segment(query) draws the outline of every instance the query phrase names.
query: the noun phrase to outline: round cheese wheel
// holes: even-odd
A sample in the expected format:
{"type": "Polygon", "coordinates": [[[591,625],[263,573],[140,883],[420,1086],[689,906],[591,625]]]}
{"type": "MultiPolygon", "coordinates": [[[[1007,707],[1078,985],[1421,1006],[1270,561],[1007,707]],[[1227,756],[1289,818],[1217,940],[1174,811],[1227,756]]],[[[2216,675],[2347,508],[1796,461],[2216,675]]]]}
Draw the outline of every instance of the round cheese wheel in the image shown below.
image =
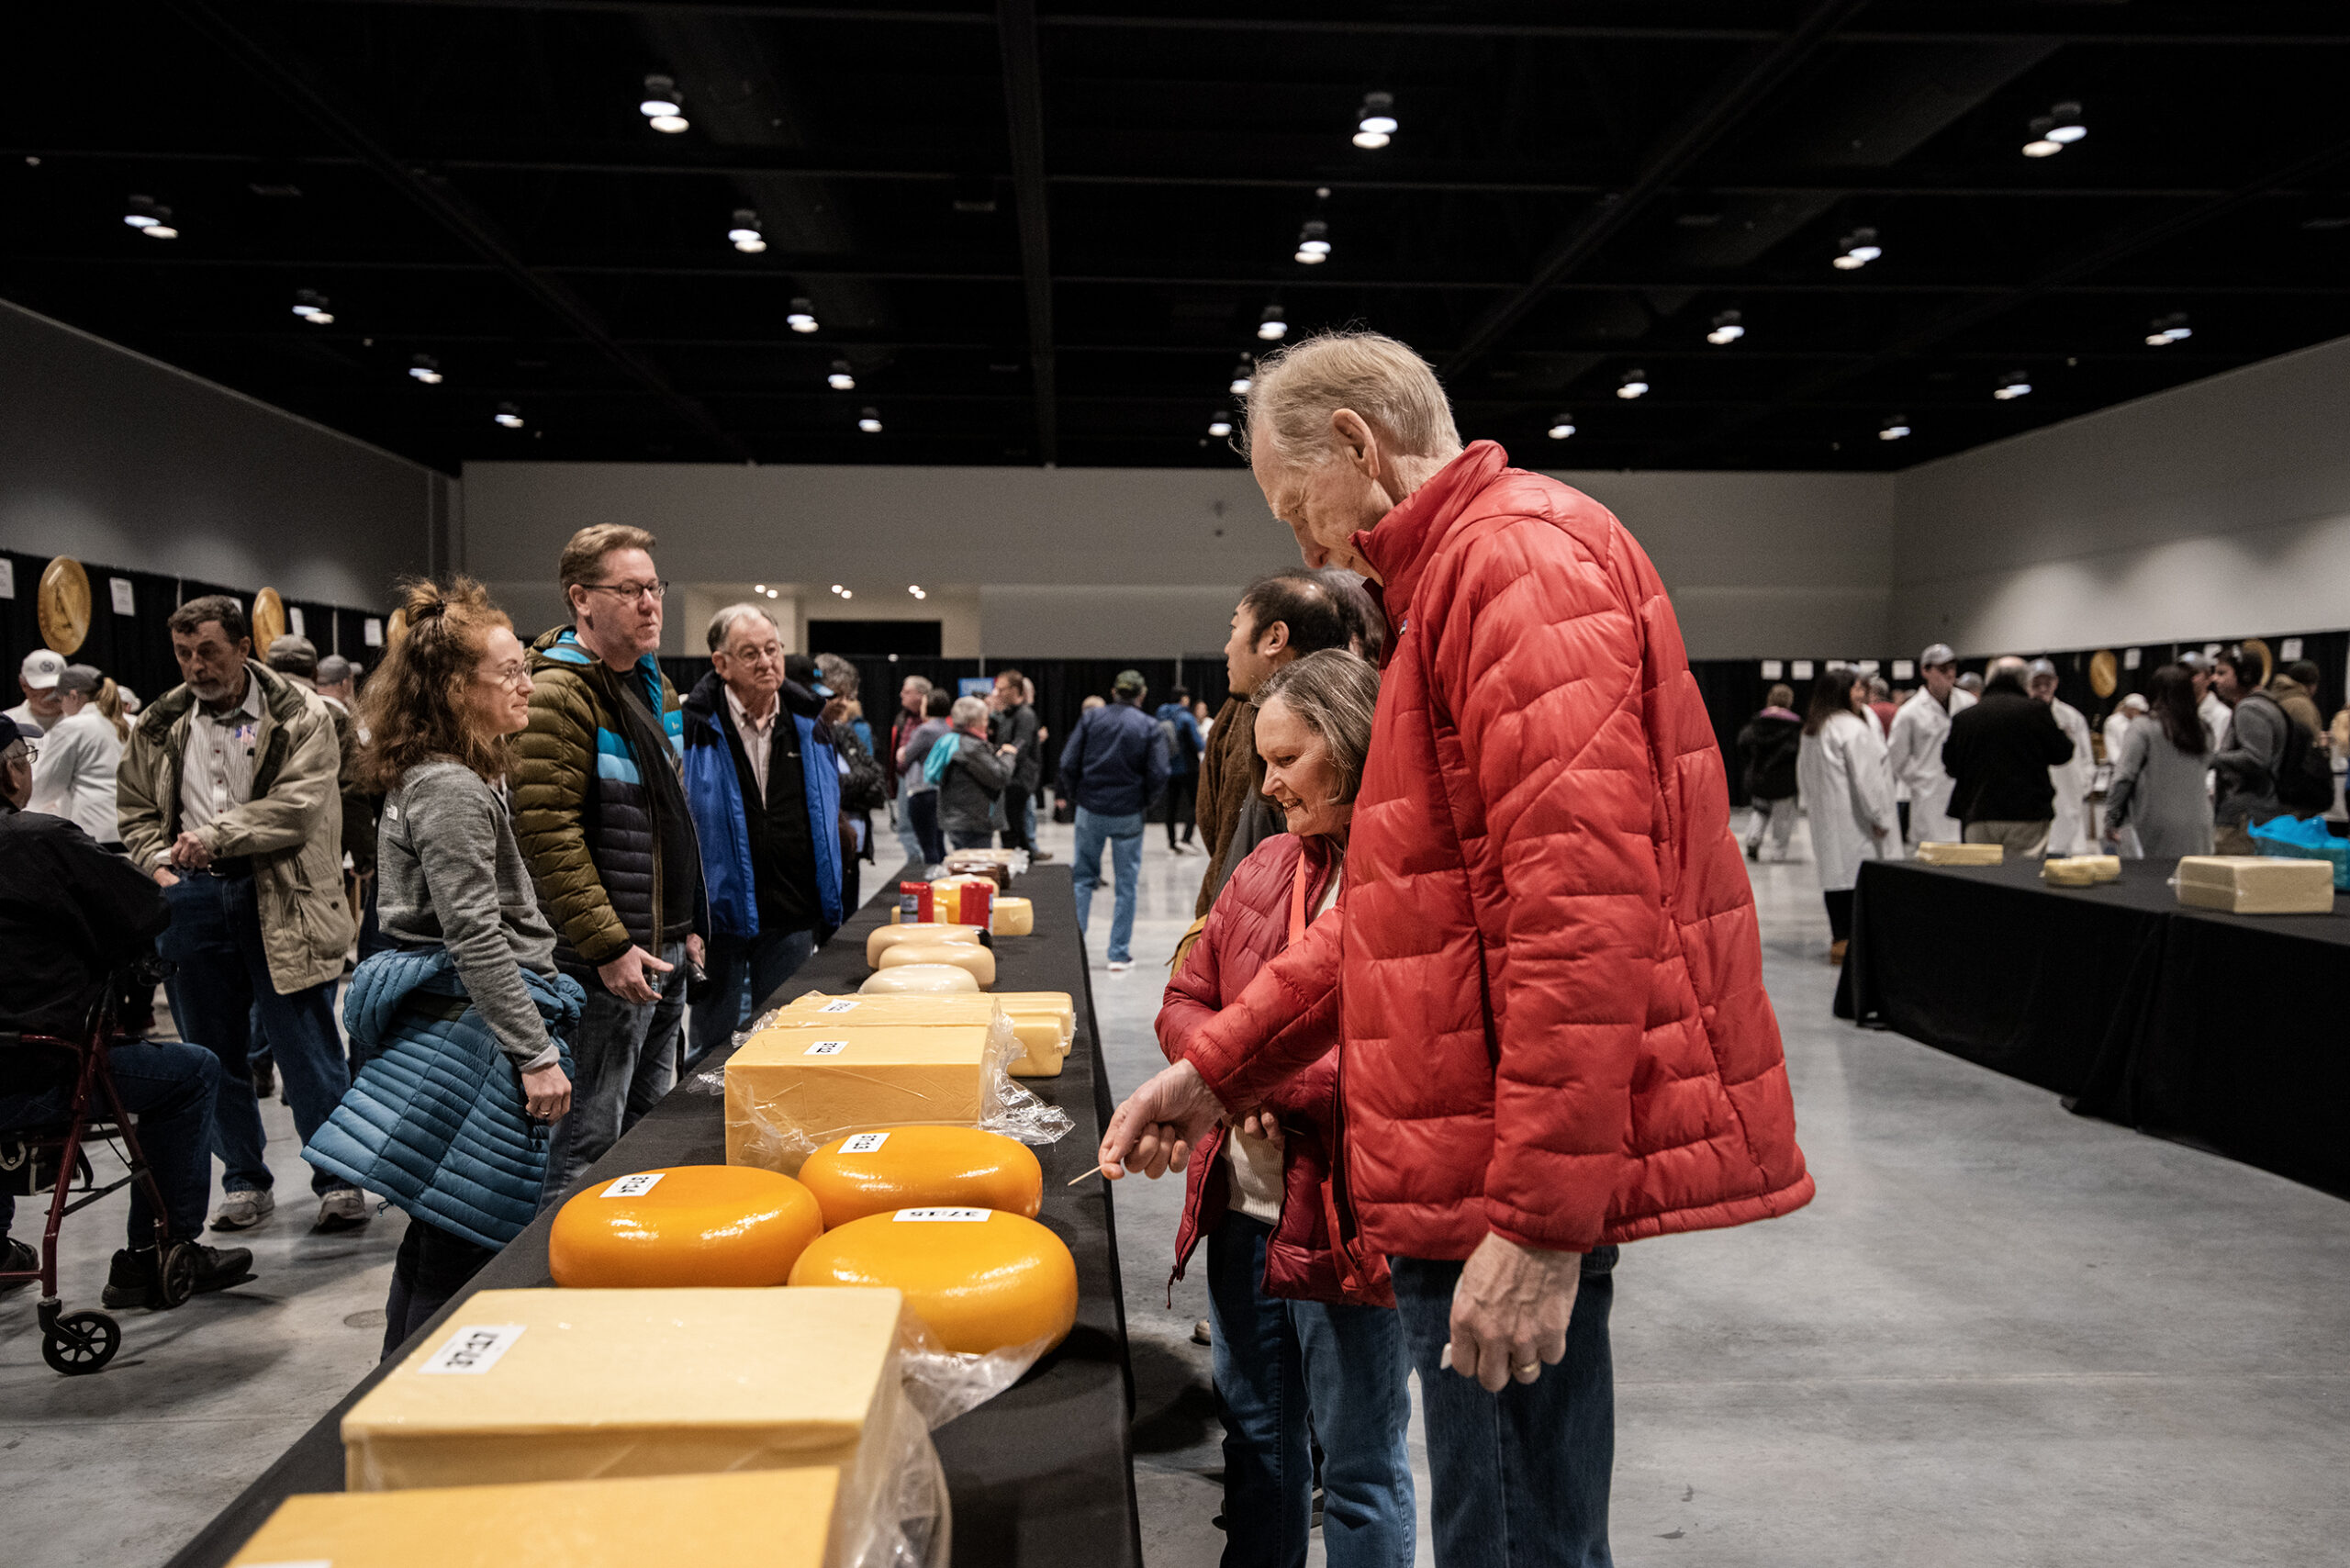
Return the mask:
{"type": "Polygon", "coordinates": [[[968,969],[946,963],[928,962],[879,969],[859,986],[859,994],[967,992],[975,993],[980,990],[979,983],[968,969]]]}
{"type": "Polygon", "coordinates": [[[916,924],[878,926],[867,936],[867,959],[869,968],[878,968],[880,953],[898,942],[909,939],[958,941],[978,944],[980,933],[977,925],[938,924],[916,924]]]}
{"type": "Polygon", "coordinates": [[[799,1182],[773,1171],[745,1166],[691,1165],[642,1172],[599,1183],[565,1203],[553,1222],[548,1241],[549,1271],[558,1285],[587,1288],[770,1286],[785,1283],[803,1249],[823,1228],[822,1211],[813,1194],[799,1182]]]}
{"type": "Polygon", "coordinates": [[[1069,1250],[1058,1238],[1035,1220],[1000,1211],[968,1208],[907,1208],[851,1221],[812,1242],[791,1272],[793,1286],[890,1286],[903,1293],[907,1305],[922,1317],[947,1350],[964,1353],[983,1353],[1039,1339],[1057,1346],[1075,1322],[1077,1274],[1069,1250]]]}
{"type": "Polygon", "coordinates": [[[961,968],[971,973],[981,990],[993,985],[997,974],[993,951],[975,944],[939,942],[901,942],[882,951],[876,968],[882,972],[899,967],[942,964],[961,968]]]}
{"type": "Polygon", "coordinates": [[[1024,897],[1000,897],[994,902],[992,918],[992,934],[999,935],[1027,935],[1034,933],[1034,913],[1032,901],[1024,897]]]}
{"type": "Polygon", "coordinates": [[[870,1215],[904,1208],[934,1205],[982,1207],[1035,1217],[1041,1204],[1042,1177],[1039,1160],[1028,1148],[1007,1137],[969,1126],[914,1126],[850,1136],[829,1144],[807,1159],[798,1178],[817,1199],[828,1229],[870,1215]]]}

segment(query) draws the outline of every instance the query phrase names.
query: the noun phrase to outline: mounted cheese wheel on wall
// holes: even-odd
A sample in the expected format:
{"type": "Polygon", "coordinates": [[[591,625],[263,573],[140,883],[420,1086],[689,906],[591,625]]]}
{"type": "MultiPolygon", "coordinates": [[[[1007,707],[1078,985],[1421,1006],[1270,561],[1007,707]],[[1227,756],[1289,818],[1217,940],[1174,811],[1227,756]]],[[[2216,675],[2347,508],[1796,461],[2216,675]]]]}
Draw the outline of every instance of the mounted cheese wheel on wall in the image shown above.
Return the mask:
{"type": "Polygon", "coordinates": [[[565,1203],[553,1222],[548,1240],[549,1270],[557,1285],[576,1288],[629,1288],[702,1286],[773,1286],[786,1283],[800,1252],[824,1228],[820,1204],[803,1183],[774,1171],[742,1166],[694,1165],[641,1172],[599,1183],[565,1203]]]}
{"type": "Polygon", "coordinates": [[[878,968],[881,954],[890,946],[901,941],[909,940],[960,942],[979,946],[980,931],[976,925],[939,924],[918,924],[907,925],[885,925],[877,927],[868,936],[866,952],[868,968],[878,968]]]}
{"type": "Polygon", "coordinates": [[[891,1286],[903,1292],[907,1305],[950,1350],[976,1355],[1039,1339],[1058,1345],[1074,1324],[1077,1300],[1076,1271],[1069,1250],[1054,1233],[1032,1218],[975,1206],[908,1208],[851,1221],[811,1243],[792,1272],[793,1286],[891,1286]]]}
{"type": "Polygon", "coordinates": [[[859,986],[859,994],[924,993],[977,993],[981,987],[968,969],[946,963],[927,962],[879,969],[859,986]]]}
{"type": "Polygon", "coordinates": [[[857,1134],[829,1144],[807,1159],[799,1177],[820,1206],[827,1230],[872,1215],[922,1206],[966,1206],[999,1210],[1033,1218],[1040,1209],[1042,1192],[1042,1170],[1035,1152],[1013,1139],[978,1128],[915,1126],[857,1134]]]}
{"type": "Polygon", "coordinates": [[[982,990],[993,985],[996,978],[996,959],[991,950],[972,944],[901,942],[882,951],[876,968],[879,971],[910,965],[949,964],[968,971],[982,990]]]}

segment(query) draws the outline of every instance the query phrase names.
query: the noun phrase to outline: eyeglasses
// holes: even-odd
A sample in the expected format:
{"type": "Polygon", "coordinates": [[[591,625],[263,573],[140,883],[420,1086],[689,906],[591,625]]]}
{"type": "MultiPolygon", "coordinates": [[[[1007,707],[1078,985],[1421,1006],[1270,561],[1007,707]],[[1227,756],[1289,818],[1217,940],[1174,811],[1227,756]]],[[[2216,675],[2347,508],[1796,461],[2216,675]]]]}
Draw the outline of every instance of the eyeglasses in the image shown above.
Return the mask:
{"type": "Polygon", "coordinates": [[[19,739],[8,747],[0,750],[0,762],[30,764],[37,760],[39,749],[34,743],[19,739]]]}
{"type": "Polygon", "coordinates": [[[626,601],[634,602],[648,599],[664,599],[671,585],[666,579],[661,579],[649,584],[640,583],[608,584],[585,584],[579,585],[588,590],[612,593],[626,601]]]}
{"type": "Polygon", "coordinates": [[[495,686],[530,688],[533,683],[527,664],[511,664],[495,668],[482,667],[476,670],[476,677],[495,686]]]}

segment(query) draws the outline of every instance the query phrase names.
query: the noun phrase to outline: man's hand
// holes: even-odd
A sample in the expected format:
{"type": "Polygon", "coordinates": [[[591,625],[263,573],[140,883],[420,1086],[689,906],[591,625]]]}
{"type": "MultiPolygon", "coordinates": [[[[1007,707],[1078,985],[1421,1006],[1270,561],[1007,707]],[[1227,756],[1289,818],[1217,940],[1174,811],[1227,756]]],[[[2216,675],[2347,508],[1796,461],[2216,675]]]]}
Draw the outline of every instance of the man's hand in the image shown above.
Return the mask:
{"type": "Polygon", "coordinates": [[[551,1123],[565,1114],[571,1106],[572,1084],[558,1062],[538,1070],[522,1072],[520,1076],[525,1092],[527,1113],[535,1119],[551,1123]]]}
{"type": "Polygon", "coordinates": [[[1528,1384],[1538,1380],[1542,1365],[1558,1363],[1563,1358],[1568,1325],[1579,1284],[1583,1254],[1525,1248],[1490,1232],[1464,1265],[1450,1308],[1449,1365],[1454,1372],[1475,1379],[1488,1393],[1499,1393],[1512,1378],[1528,1384]]]}
{"type": "Polygon", "coordinates": [[[1266,1141],[1280,1148],[1284,1138],[1279,1115],[1266,1108],[1259,1107],[1241,1114],[1233,1121],[1233,1126],[1248,1136],[1266,1141]]]}
{"type": "Polygon", "coordinates": [[[173,864],[184,869],[205,869],[212,864],[212,851],[200,836],[193,832],[184,831],[178,835],[168,855],[173,864]]]}
{"type": "Polygon", "coordinates": [[[1187,1166],[1192,1150],[1225,1112],[1195,1067],[1182,1060],[1159,1072],[1136,1090],[1116,1111],[1100,1146],[1098,1160],[1103,1176],[1114,1180],[1129,1170],[1156,1179],[1170,1170],[1180,1172],[1187,1166]]]}
{"type": "Polygon", "coordinates": [[[150,874],[160,888],[168,889],[178,885],[181,879],[167,865],[159,864],[150,874]]]}
{"type": "Polygon", "coordinates": [[[688,935],[684,945],[686,956],[690,966],[694,968],[706,968],[706,947],[703,938],[698,934],[688,935]]]}
{"type": "Polygon", "coordinates": [[[606,989],[621,1000],[636,1004],[652,1003],[660,994],[652,976],[671,972],[675,966],[662,960],[641,946],[633,945],[619,958],[599,967],[599,975],[606,989]]]}

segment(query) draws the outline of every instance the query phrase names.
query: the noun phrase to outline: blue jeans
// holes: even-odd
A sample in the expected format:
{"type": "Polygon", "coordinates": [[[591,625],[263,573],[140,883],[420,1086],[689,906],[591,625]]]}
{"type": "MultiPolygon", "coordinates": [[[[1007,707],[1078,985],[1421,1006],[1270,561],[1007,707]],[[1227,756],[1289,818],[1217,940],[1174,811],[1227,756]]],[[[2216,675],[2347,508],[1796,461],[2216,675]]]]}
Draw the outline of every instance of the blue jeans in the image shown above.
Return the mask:
{"type": "MultiPolygon", "coordinates": [[[[109,1048],[108,1066],[125,1109],[136,1115],[138,1137],[168,1211],[166,1217],[174,1239],[199,1239],[206,1226],[220,1061],[208,1051],[180,1042],[125,1041],[109,1048]]],[[[17,1131],[61,1126],[70,1117],[73,1092],[70,1080],[50,1085],[0,1081],[0,1130],[17,1131]]],[[[154,1246],[153,1214],[141,1183],[132,1184],[127,1240],[133,1249],[154,1246]]],[[[13,1221],[16,1198],[0,1193],[0,1238],[7,1236],[13,1221]]],[[[45,1217],[48,1194],[39,1202],[45,1217]]]]}
{"type": "MultiPolygon", "coordinates": [[[[167,983],[167,994],[182,1036],[219,1058],[213,1148],[224,1164],[223,1191],[269,1190],[274,1181],[265,1160],[266,1142],[249,1059],[251,1022],[257,1016],[264,1028],[300,1137],[307,1145],[350,1087],[350,1076],[333,1015],[333,980],[281,996],[269,977],[253,879],[195,872],[165,890],[172,923],[157,942],[160,956],[178,967],[167,983]]],[[[311,1185],[320,1193],[349,1185],[342,1178],[314,1169],[311,1185]]]]}
{"type": "Polygon", "coordinates": [[[1410,1404],[1403,1331],[1397,1314],[1383,1308],[1287,1300],[1265,1294],[1262,1285],[1270,1226],[1233,1211],[1207,1238],[1214,1378],[1225,1429],[1225,1568],[1301,1568],[1306,1560],[1314,1474],[1308,1430],[1323,1449],[1324,1545],[1330,1568],[1408,1568],[1415,1556],[1415,1503],[1407,1445],[1410,1404]]]}
{"type": "Polygon", "coordinates": [[[1391,1258],[1390,1262],[1411,1362],[1419,1373],[1427,1428],[1436,1561],[1448,1568],[1611,1568],[1607,1517],[1614,1444],[1613,1383],[1607,1325],[1617,1247],[1602,1247],[1584,1257],[1563,1360],[1530,1384],[1508,1383],[1500,1394],[1487,1394],[1477,1382],[1440,1367],[1441,1350],[1450,1338],[1449,1312],[1462,1262],[1391,1258]]]}
{"type": "Polygon", "coordinates": [[[1145,821],[1144,812],[1102,816],[1079,806],[1075,812],[1075,844],[1073,877],[1077,914],[1081,936],[1087,933],[1093,893],[1101,881],[1101,861],[1105,840],[1111,847],[1115,881],[1115,901],[1108,952],[1110,962],[1129,962],[1145,821]]]}
{"type": "Polygon", "coordinates": [[[897,837],[902,848],[905,861],[924,862],[924,849],[914,825],[912,805],[912,794],[902,790],[892,803],[892,817],[897,837]]]}
{"type": "Polygon", "coordinates": [[[540,1203],[542,1210],[558,1204],[583,1173],[675,1086],[688,974],[682,942],[666,944],[657,956],[674,967],[665,974],[647,973],[658,984],[655,1002],[631,1004],[617,998],[590,975],[586,980],[587,998],[574,1047],[573,1107],[554,1126],[540,1203]]]}
{"type": "Polygon", "coordinates": [[[815,946],[812,930],[764,932],[749,938],[712,935],[707,943],[707,986],[704,997],[692,1004],[688,1043],[689,1065],[723,1044],[811,957],[815,946]]]}

